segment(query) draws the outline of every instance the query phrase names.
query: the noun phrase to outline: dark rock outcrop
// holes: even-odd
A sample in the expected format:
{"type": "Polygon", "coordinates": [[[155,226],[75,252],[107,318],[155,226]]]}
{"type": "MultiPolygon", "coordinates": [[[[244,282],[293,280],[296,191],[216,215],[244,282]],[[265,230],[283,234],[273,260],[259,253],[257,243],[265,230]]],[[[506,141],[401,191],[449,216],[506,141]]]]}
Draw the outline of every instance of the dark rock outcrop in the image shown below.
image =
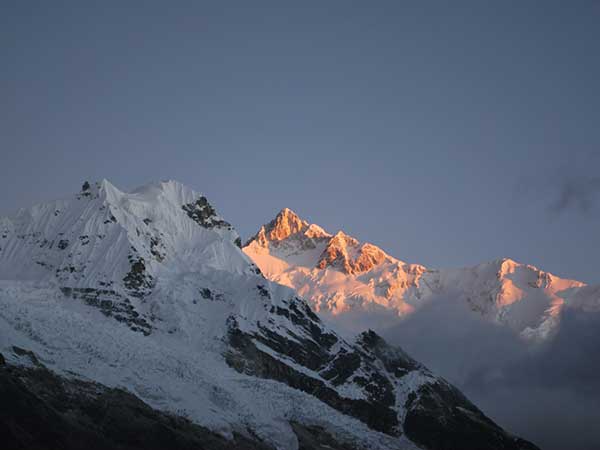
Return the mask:
{"type": "Polygon", "coordinates": [[[416,443],[428,449],[443,450],[539,450],[535,445],[507,433],[487,417],[468,400],[462,393],[452,386],[441,381],[422,386],[416,395],[412,396],[406,404],[407,410],[404,427],[407,437],[416,443]]]}
{"type": "Polygon", "coordinates": [[[325,333],[319,320],[303,301],[295,299],[285,306],[274,307],[271,312],[288,320],[295,325],[294,332],[261,325],[256,332],[245,332],[235,317],[230,317],[228,339],[231,349],[225,356],[228,364],[241,373],[275,380],[312,395],[338,411],[356,418],[374,430],[395,436],[405,433],[409,439],[426,449],[437,450],[536,450],[533,444],[510,435],[488,418],[455,388],[440,378],[432,376],[429,371],[399,348],[391,346],[372,330],[360,334],[353,346],[344,345],[334,334],[325,333]],[[422,381],[421,386],[409,394],[405,404],[397,404],[397,390],[403,386],[402,378],[414,372],[422,381]],[[347,398],[337,388],[349,383],[364,393],[363,398],[347,398]],[[298,370],[290,361],[309,370],[298,370]]]}
{"type": "Polygon", "coordinates": [[[227,363],[239,372],[263,378],[273,379],[310,394],[342,413],[350,415],[362,421],[372,429],[396,436],[402,433],[395,406],[395,396],[392,384],[387,375],[377,368],[374,357],[361,348],[347,349],[345,343],[339,350],[333,351],[333,346],[340,341],[335,334],[328,332],[321,322],[304,301],[294,298],[287,305],[274,308],[272,312],[288,320],[290,327],[283,330],[259,324],[258,331],[254,333],[243,332],[236,318],[231,317],[228,323],[229,327],[228,337],[232,350],[225,355],[227,363]],[[363,390],[366,398],[348,398],[339,394],[335,388],[349,380],[363,390]],[[314,372],[314,376],[298,370],[286,362],[260,349],[260,345],[267,347],[282,357],[314,372]]]}
{"type": "Polygon", "coordinates": [[[153,280],[151,276],[147,274],[144,258],[130,255],[129,260],[131,267],[130,271],[126,275],[123,280],[124,286],[129,290],[131,295],[138,297],[143,297],[146,292],[151,290],[153,286],[153,280]]]}
{"type": "Polygon", "coordinates": [[[183,205],[182,209],[186,212],[189,217],[201,226],[205,228],[224,227],[232,230],[232,226],[227,222],[221,219],[217,214],[215,210],[205,197],[203,195],[193,203],[183,205]]]}
{"type": "MultiPolygon", "coordinates": [[[[2,448],[14,450],[114,450],[231,450],[275,450],[271,446],[261,441],[251,429],[241,429],[233,433],[233,440],[228,440],[214,432],[182,417],[171,415],[155,410],[132,394],[120,389],[112,389],[97,383],[61,377],[43,367],[29,368],[6,364],[0,354],[0,442],[2,448]]],[[[300,450],[315,450],[327,448],[343,450],[360,450],[353,446],[339,442],[324,429],[292,422],[291,426],[298,439],[300,450]]]]}
{"type": "MultiPolygon", "coordinates": [[[[322,381],[297,370],[280,360],[258,349],[251,335],[244,333],[233,324],[229,334],[230,343],[237,352],[231,352],[226,355],[227,363],[239,372],[263,378],[273,379],[284,383],[293,388],[309,393],[340,412],[355,417],[368,425],[372,429],[392,435],[398,435],[398,421],[395,412],[387,405],[360,399],[351,399],[343,397],[335,390],[322,381]]],[[[290,349],[295,348],[290,344],[290,349]]],[[[288,354],[293,355],[293,351],[288,354]]],[[[326,363],[326,359],[321,362],[326,363]]]]}
{"type": "Polygon", "coordinates": [[[6,365],[0,367],[0,440],[3,448],[14,450],[79,450],[84,448],[90,450],[121,449],[125,450],[194,449],[205,449],[272,450],[272,448],[246,433],[236,433],[233,441],[229,441],[219,435],[184,418],[173,416],[154,410],[135,396],[123,390],[106,388],[100,384],[62,378],[43,368],[25,368],[6,365]]]}
{"type": "Polygon", "coordinates": [[[151,332],[151,326],[148,320],[136,311],[129,298],[126,297],[113,290],[107,289],[81,288],[62,287],[61,291],[66,297],[83,301],[87,305],[92,306],[100,310],[105,316],[114,318],[118,321],[126,324],[134,331],[141,332],[147,335],[151,332]]]}

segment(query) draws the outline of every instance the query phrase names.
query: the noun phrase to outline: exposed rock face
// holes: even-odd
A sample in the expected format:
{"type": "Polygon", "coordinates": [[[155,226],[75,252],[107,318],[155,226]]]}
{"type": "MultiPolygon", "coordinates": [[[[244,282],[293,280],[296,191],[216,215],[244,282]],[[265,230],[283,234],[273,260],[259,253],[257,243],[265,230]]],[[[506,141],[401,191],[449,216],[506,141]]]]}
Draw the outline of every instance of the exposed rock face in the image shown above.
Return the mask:
{"type": "Polygon", "coordinates": [[[304,336],[290,333],[288,337],[262,326],[255,333],[244,333],[235,319],[230,320],[229,339],[233,350],[227,353],[227,362],[238,371],[264,378],[274,379],[311,394],[341,412],[357,418],[376,430],[392,435],[399,435],[401,431],[395,407],[394,389],[391,383],[367,357],[340,340],[335,334],[326,332],[320,322],[301,301],[297,300],[289,304],[288,308],[280,308],[277,314],[285,316],[304,331],[304,336]],[[363,399],[346,398],[335,390],[341,386],[361,391],[363,399]],[[299,366],[311,370],[312,374],[294,368],[269,352],[260,349],[268,348],[280,355],[288,358],[299,366]],[[340,349],[333,351],[332,348],[336,343],[340,349]],[[349,379],[355,374],[356,379],[349,379]]]}
{"type": "Polygon", "coordinates": [[[135,309],[128,298],[123,296],[114,290],[106,289],[80,288],[68,288],[64,287],[60,290],[67,298],[82,301],[87,305],[97,308],[103,314],[125,324],[134,331],[149,335],[152,328],[146,317],[140,315],[135,309]]]}
{"type": "Polygon", "coordinates": [[[130,254],[129,259],[131,265],[131,269],[123,279],[124,287],[128,290],[130,295],[135,297],[142,298],[150,294],[155,283],[153,278],[146,270],[145,262],[143,257],[137,257],[130,254]]]}
{"type": "Polygon", "coordinates": [[[240,372],[279,381],[315,396],[339,411],[357,418],[375,430],[395,436],[405,433],[412,441],[431,449],[467,449],[488,448],[512,450],[537,448],[528,443],[511,437],[489,419],[457,390],[442,379],[434,377],[429,371],[398,348],[392,347],[373,331],[361,333],[354,344],[348,344],[335,335],[325,331],[321,322],[300,299],[294,299],[285,307],[278,308],[275,313],[291,320],[305,335],[298,335],[289,330],[285,333],[275,332],[267,327],[261,327],[253,333],[244,332],[237,319],[230,318],[228,335],[232,350],[227,353],[227,363],[240,372]],[[350,388],[361,395],[348,399],[342,394],[350,388]],[[406,382],[418,387],[407,395],[406,382]],[[285,362],[281,356],[296,363],[303,371],[285,362]]]}
{"type": "Polygon", "coordinates": [[[284,208],[276,217],[276,218],[264,227],[264,233],[269,240],[274,241],[279,241],[285,239],[294,234],[302,232],[308,228],[309,224],[298,217],[294,212],[287,208],[284,208]]]}
{"type": "Polygon", "coordinates": [[[201,226],[206,228],[223,227],[227,228],[230,230],[232,229],[231,225],[227,222],[220,218],[214,209],[209,203],[205,196],[200,196],[195,202],[183,205],[182,204],[182,209],[187,213],[189,217],[201,226]]]}
{"type": "Polygon", "coordinates": [[[337,269],[347,274],[359,274],[369,271],[378,265],[383,263],[387,260],[392,260],[382,250],[375,246],[367,243],[361,245],[358,240],[351,237],[340,231],[329,241],[316,266],[319,269],[325,269],[329,267],[337,269]]]}
{"type": "Polygon", "coordinates": [[[340,231],[331,239],[322,254],[317,264],[318,269],[324,269],[327,267],[333,267],[341,270],[347,273],[352,273],[353,269],[351,265],[352,259],[350,252],[354,253],[359,244],[357,240],[346,235],[340,231]]]}
{"type": "Polygon", "coordinates": [[[464,397],[460,392],[445,381],[434,377],[421,365],[409,357],[401,350],[390,346],[372,330],[361,334],[353,346],[343,345],[335,351],[331,349],[339,341],[334,335],[323,335],[317,322],[296,312],[297,320],[305,325],[315,337],[313,341],[295,335],[285,338],[266,329],[253,333],[244,333],[235,319],[230,320],[229,341],[233,350],[227,353],[227,362],[239,372],[279,381],[316,397],[340,412],[355,417],[373,429],[394,436],[405,434],[414,442],[427,449],[444,450],[460,449],[535,450],[535,446],[505,432],[464,397]],[[265,349],[275,350],[301,367],[310,369],[312,374],[294,367],[265,349]],[[363,394],[358,398],[348,398],[338,392],[350,387],[363,394]],[[409,381],[419,387],[407,393],[405,385],[409,381]]]}
{"type": "Polygon", "coordinates": [[[274,220],[262,226],[258,233],[248,241],[247,245],[251,242],[255,241],[261,246],[266,248],[270,245],[277,247],[281,244],[288,249],[287,240],[291,241],[293,245],[305,250],[316,248],[317,243],[332,237],[317,225],[311,225],[298,217],[294,212],[287,208],[285,208],[278,213],[274,220]]]}

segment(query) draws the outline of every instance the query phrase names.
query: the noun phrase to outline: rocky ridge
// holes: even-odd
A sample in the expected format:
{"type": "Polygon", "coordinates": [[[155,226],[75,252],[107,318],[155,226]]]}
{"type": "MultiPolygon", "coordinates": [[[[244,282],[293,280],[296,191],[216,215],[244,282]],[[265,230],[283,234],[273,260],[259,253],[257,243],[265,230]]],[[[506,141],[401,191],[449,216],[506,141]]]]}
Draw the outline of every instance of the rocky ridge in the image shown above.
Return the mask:
{"type": "MultiPolygon", "coordinates": [[[[4,237],[0,260],[0,348],[10,366],[35,369],[39,363],[64,380],[81,379],[131,393],[157,412],[187,416],[192,422],[233,441],[242,429],[254,442],[278,448],[299,448],[307,443],[336,442],[348,448],[410,449],[420,447],[441,450],[455,448],[531,449],[535,447],[508,434],[492,422],[451,385],[369,330],[348,341],[321,320],[295,291],[267,280],[238,246],[239,236],[202,196],[176,182],[154,183],[126,193],[106,182],[87,184],[71,199],[35,206],[0,221],[4,237]]],[[[288,217],[282,233],[265,228],[263,235],[285,240],[297,235],[299,244],[319,253],[328,239],[325,232],[288,217]]]]}
{"type": "Polygon", "coordinates": [[[564,279],[534,267],[505,258],[467,268],[436,270],[417,264],[410,264],[395,258],[373,244],[363,243],[341,231],[332,235],[317,225],[311,224],[286,207],[242,248],[269,279],[295,289],[310,302],[311,306],[338,326],[349,324],[342,319],[348,313],[379,314],[379,323],[390,325],[399,319],[407,316],[433,300],[458,297],[475,313],[493,322],[506,326],[524,338],[536,341],[546,339],[556,331],[563,310],[571,305],[583,305],[587,308],[598,309],[600,298],[596,295],[589,295],[582,299],[583,292],[596,292],[575,280],[564,279]],[[316,238],[306,235],[312,229],[320,230],[316,238]],[[390,321],[380,319],[386,316],[390,321]]]}

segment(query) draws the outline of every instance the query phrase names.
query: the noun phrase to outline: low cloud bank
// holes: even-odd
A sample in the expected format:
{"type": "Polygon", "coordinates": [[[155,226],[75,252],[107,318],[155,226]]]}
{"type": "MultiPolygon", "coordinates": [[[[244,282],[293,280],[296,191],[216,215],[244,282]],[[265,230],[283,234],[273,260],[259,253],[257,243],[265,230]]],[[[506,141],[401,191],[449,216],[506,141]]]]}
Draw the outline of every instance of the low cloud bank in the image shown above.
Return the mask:
{"type": "Polygon", "coordinates": [[[456,295],[433,301],[400,323],[387,329],[383,334],[389,342],[400,346],[421,362],[456,385],[489,416],[510,431],[534,442],[544,450],[587,450],[600,447],[600,317],[600,313],[567,310],[561,320],[560,330],[552,340],[535,348],[530,347],[505,328],[494,325],[474,315],[456,295]]]}

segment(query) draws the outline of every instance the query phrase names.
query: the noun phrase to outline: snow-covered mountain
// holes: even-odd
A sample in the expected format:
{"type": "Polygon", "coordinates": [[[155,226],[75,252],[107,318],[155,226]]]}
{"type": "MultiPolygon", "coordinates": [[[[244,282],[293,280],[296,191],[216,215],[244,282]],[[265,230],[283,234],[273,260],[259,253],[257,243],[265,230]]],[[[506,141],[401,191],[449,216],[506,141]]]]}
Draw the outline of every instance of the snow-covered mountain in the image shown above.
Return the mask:
{"type": "Polygon", "coordinates": [[[597,308],[600,303],[599,290],[587,288],[580,282],[561,278],[530,265],[522,264],[505,258],[467,268],[440,270],[431,270],[421,265],[406,263],[391,256],[372,244],[362,243],[340,231],[333,235],[319,227],[300,218],[287,207],[245,244],[243,250],[270,280],[291,287],[308,300],[314,309],[338,324],[353,325],[355,321],[343,321],[344,315],[351,313],[388,313],[390,320],[387,324],[410,314],[430,301],[459,296],[474,311],[493,321],[507,326],[525,338],[544,339],[555,330],[563,310],[571,304],[578,307],[597,308]]]}
{"type": "MultiPolygon", "coordinates": [[[[370,330],[349,341],[343,338],[321,320],[294,290],[265,279],[255,264],[241,251],[239,238],[232,226],[219,216],[205,197],[173,181],[150,184],[126,194],[105,181],[84,186],[74,197],[21,210],[13,217],[0,219],[0,363],[18,367],[47,367],[65,380],[45,389],[35,385],[45,378],[28,372],[21,376],[16,369],[0,375],[10,383],[38,390],[55,396],[81,389],[77,408],[83,408],[112,386],[125,389],[156,409],[183,416],[230,439],[240,435],[260,445],[283,449],[296,449],[305,430],[311,430],[312,448],[335,445],[343,448],[396,449],[535,449],[533,445],[504,432],[448,383],[370,330]]],[[[287,211],[257,236],[257,243],[282,242],[278,249],[316,263],[317,270],[356,278],[379,267],[399,267],[389,278],[389,291],[419,287],[425,268],[401,264],[375,247],[361,244],[342,234],[331,236],[316,226],[308,226],[287,211]]],[[[264,272],[273,277],[274,268],[257,259],[264,272]]],[[[60,411],[69,417],[69,405],[58,401],[60,411]]],[[[271,256],[272,263],[289,264],[271,256]]],[[[377,290],[377,295],[386,298],[385,291],[377,290]]]]}

